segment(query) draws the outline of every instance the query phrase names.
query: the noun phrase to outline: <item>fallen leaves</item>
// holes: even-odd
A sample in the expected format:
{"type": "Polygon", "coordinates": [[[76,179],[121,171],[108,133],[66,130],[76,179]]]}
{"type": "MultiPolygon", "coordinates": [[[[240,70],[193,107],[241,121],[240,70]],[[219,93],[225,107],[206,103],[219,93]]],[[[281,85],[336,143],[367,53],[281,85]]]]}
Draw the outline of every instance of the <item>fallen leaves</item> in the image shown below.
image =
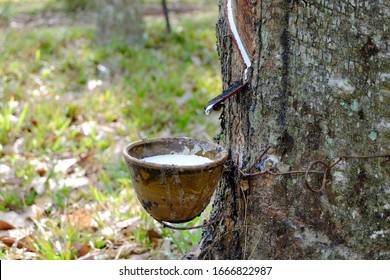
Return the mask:
{"type": "Polygon", "coordinates": [[[0,220],[0,231],[14,229],[15,227],[4,221],[0,220]]]}
{"type": "Polygon", "coordinates": [[[34,220],[39,220],[40,216],[41,216],[42,210],[38,207],[35,205],[31,205],[33,206],[26,207],[24,211],[19,213],[15,211],[4,212],[0,211],[0,221],[4,223],[4,225],[8,224],[11,228],[7,229],[24,228],[25,228],[31,225],[33,219],[34,220]]]}
{"type": "Polygon", "coordinates": [[[97,223],[87,209],[83,208],[83,209],[76,210],[66,216],[66,221],[68,222],[75,228],[79,231],[88,230],[96,231],[97,229],[97,223]]]}
{"type": "Polygon", "coordinates": [[[30,206],[22,213],[18,213],[14,211],[6,212],[0,212],[0,242],[7,246],[11,248],[22,249],[30,252],[34,252],[35,248],[31,242],[32,223],[33,220],[39,220],[41,215],[41,211],[38,207],[34,206],[30,206]]]}
{"type": "Polygon", "coordinates": [[[88,244],[84,244],[76,242],[71,245],[71,249],[72,251],[75,250],[76,252],[76,256],[77,258],[81,258],[88,254],[90,252],[91,248],[92,247],[88,244]]]}
{"type": "Polygon", "coordinates": [[[0,236],[0,242],[1,242],[7,246],[10,247],[15,247],[19,249],[25,249],[30,252],[35,252],[35,249],[29,238],[25,237],[20,239],[18,239],[14,237],[4,236],[0,236]]]}

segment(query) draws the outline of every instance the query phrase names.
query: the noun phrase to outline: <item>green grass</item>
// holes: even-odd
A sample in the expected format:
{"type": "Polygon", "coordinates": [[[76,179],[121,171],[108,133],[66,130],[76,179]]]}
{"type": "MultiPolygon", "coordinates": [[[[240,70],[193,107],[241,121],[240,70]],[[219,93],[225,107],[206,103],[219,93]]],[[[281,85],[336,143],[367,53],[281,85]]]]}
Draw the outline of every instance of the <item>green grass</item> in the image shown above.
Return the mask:
{"type": "MultiPolygon", "coordinates": [[[[220,92],[219,64],[215,47],[215,34],[216,8],[210,12],[195,13],[188,17],[174,17],[173,33],[167,36],[160,18],[150,19],[146,25],[147,38],[141,46],[131,46],[113,45],[99,48],[94,41],[95,32],[93,28],[83,25],[39,27],[24,29],[6,28],[0,24],[0,74],[0,164],[5,171],[0,176],[0,210],[4,213],[13,212],[30,217],[25,222],[25,229],[29,232],[27,240],[35,250],[0,245],[0,259],[75,259],[80,257],[79,244],[83,245],[97,259],[127,258],[148,251],[155,258],[178,258],[198,242],[201,235],[201,230],[177,232],[163,228],[143,211],[134,194],[126,167],[122,159],[121,150],[126,143],[146,137],[175,136],[189,136],[210,139],[217,134],[219,127],[215,118],[205,116],[203,106],[211,98],[220,92]],[[84,217],[94,222],[81,225],[69,223],[69,215],[84,217]],[[160,234],[158,242],[148,237],[152,229],[160,234]],[[171,244],[169,252],[161,247],[161,240],[167,240],[171,244]],[[109,73],[98,72],[103,66],[109,68],[109,73]],[[122,221],[132,221],[128,226],[119,226],[122,221]],[[135,249],[127,253],[128,245],[134,245],[135,249]],[[66,160],[75,161],[66,167],[66,160]],[[84,209],[82,216],[77,210],[84,209]],[[90,87],[95,82],[96,88],[90,87]]],[[[0,1],[2,24],[17,14],[38,14],[46,9],[52,9],[53,1],[0,1]]]]}
{"type": "MultiPolygon", "coordinates": [[[[179,251],[179,253],[183,255],[191,249],[191,247],[196,246],[199,242],[201,238],[201,233],[202,233],[201,229],[185,230],[180,230],[176,231],[171,229],[163,228],[162,231],[163,231],[163,235],[169,237],[179,251]]],[[[184,224],[184,226],[189,227],[193,226],[196,224],[202,224],[204,220],[203,218],[196,217],[193,221],[184,224]]]]}

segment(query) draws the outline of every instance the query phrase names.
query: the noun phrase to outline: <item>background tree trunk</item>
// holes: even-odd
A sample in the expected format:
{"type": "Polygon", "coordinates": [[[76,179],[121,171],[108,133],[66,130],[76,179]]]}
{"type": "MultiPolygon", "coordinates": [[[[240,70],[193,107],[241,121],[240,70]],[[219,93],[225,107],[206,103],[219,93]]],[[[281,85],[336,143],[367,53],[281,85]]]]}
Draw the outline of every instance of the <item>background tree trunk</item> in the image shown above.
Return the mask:
{"type": "Polygon", "coordinates": [[[131,45],[142,39],[143,30],[142,17],[142,0],[98,0],[97,15],[97,29],[96,38],[98,43],[103,45],[113,43],[127,45],[131,45]]]}
{"type": "MultiPolygon", "coordinates": [[[[305,1],[265,0],[259,1],[235,0],[233,4],[239,31],[253,62],[254,70],[249,91],[235,96],[226,103],[221,119],[223,131],[221,142],[230,152],[231,165],[216,193],[211,220],[218,222],[204,231],[198,258],[205,259],[390,259],[390,158],[341,161],[332,171],[325,189],[319,193],[313,193],[304,187],[304,175],[274,176],[266,175],[244,179],[240,177],[239,169],[247,171],[254,164],[264,147],[272,146],[262,160],[276,172],[307,169],[311,161],[320,160],[331,163],[341,155],[365,155],[389,153],[390,125],[390,9],[388,1],[367,0],[363,1],[305,1]]],[[[219,0],[220,13],[217,28],[217,36],[224,88],[242,79],[244,67],[232,38],[226,15],[226,0],[219,0]]],[[[311,177],[311,186],[318,188],[322,181],[311,177]]]]}

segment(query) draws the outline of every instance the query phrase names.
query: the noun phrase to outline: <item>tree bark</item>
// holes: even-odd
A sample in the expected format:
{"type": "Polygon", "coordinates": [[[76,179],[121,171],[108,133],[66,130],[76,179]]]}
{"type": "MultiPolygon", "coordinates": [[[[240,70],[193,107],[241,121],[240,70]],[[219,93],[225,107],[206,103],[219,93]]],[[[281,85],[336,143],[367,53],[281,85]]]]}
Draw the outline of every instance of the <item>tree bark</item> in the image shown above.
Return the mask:
{"type": "Polygon", "coordinates": [[[97,17],[97,31],[96,36],[97,42],[101,45],[106,45],[112,43],[122,45],[128,45],[130,46],[140,41],[141,41],[143,33],[142,12],[142,0],[98,0],[97,17]]]}
{"type": "MultiPolygon", "coordinates": [[[[328,176],[324,190],[317,193],[305,188],[305,174],[276,176],[268,174],[244,178],[240,172],[252,173],[267,170],[282,172],[297,170],[306,171],[312,161],[320,160],[325,163],[312,164],[311,169],[324,170],[341,155],[369,155],[390,153],[390,16],[390,4],[388,0],[336,1],[234,0],[233,7],[238,30],[252,60],[253,72],[248,91],[227,100],[221,116],[222,133],[219,138],[230,154],[230,164],[217,191],[210,220],[215,223],[204,230],[198,258],[203,259],[390,259],[390,158],[347,159],[334,166],[328,176]],[[258,156],[269,146],[269,150],[258,163],[258,156]]],[[[223,87],[227,88],[235,81],[242,80],[244,68],[227,22],[226,1],[220,0],[217,28],[217,42],[222,71],[223,87]]],[[[322,177],[311,173],[308,179],[312,188],[320,188],[322,177]]]]}

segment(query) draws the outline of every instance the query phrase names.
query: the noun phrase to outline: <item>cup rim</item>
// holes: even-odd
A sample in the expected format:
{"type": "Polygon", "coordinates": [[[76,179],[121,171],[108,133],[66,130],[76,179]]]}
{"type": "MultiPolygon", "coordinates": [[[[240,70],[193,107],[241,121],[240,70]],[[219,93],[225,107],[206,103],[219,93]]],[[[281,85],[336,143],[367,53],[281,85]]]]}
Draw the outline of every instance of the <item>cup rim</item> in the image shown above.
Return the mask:
{"type": "Polygon", "coordinates": [[[123,155],[126,161],[144,167],[155,169],[167,169],[165,168],[187,171],[193,171],[206,169],[210,169],[224,164],[228,158],[228,154],[227,150],[218,144],[208,141],[190,137],[161,137],[159,138],[148,138],[136,141],[128,144],[124,147],[123,151],[123,155]],[[149,162],[145,162],[137,158],[130,155],[129,152],[134,147],[147,144],[159,142],[166,142],[172,140],[183,141],[189,141],[191,140],[206,143],[215,146],[215,149],[220,149],[221,155],[216,159],[209,163],[199,164],[192,166],[185,166],[166,164],[155,163],[149,162]]]}

